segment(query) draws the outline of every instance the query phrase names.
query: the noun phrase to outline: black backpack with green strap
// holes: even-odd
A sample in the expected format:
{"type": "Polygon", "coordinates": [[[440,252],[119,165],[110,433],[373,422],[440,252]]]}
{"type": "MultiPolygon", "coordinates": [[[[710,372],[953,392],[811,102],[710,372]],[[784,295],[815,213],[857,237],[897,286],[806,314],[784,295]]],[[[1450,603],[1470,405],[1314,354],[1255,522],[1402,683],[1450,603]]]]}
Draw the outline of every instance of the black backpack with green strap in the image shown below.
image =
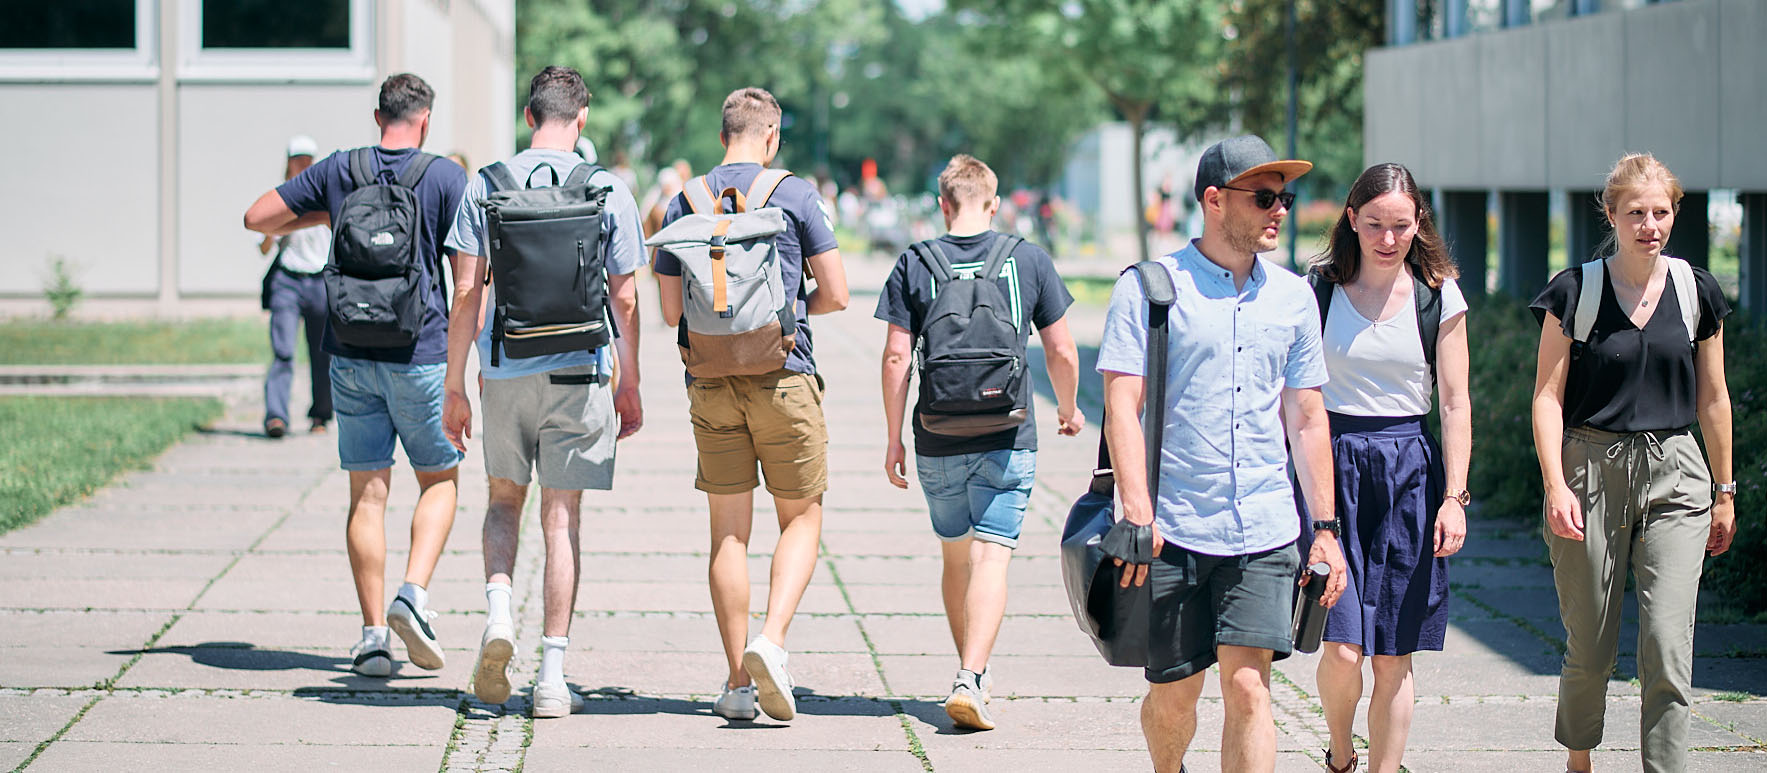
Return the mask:
{"type": "Polygon", "coordinates": [[[979,270],[956,271],[935,239],[912,244],[911,250],[926,264],[935,280],[935,296],[919,329],[916,352],[920,381],[919,419],[922,427],[935,434],[960,437],[985,435],[1017,427],[1027,419],[1027,407],[1019,404],[1026,371],[1026,345],[1007,299],[995,282],[1012,251],[1023,239],[999,233],[994,240],[979,270]]]}

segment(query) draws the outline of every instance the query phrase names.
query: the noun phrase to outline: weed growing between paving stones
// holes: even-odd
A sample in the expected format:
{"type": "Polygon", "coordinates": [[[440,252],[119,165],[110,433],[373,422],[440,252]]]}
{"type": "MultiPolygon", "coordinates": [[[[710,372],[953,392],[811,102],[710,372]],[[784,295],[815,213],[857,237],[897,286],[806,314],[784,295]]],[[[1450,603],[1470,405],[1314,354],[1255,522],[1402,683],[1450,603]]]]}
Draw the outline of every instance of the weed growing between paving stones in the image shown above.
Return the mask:
{"type": "MultiPolygon", "coordinates": [[[[54,322],[38,320],[17,320],[0,323],[0,364],[13,365],[235,364],[269,362],[267,317],[252,317],[177,321],[81,322],[54,322]]],[[[297,360],[305,361],[305,346],[296,345],[297,360]]]]}
{"type": "Polygon", "coordinates": [[[29,523],[61,506],[93,493],[123,470],[138,469],[191,429],[218,416],[222,406],[218,400],[182,398],[0,397],[0,426],[9,430],[0,436],[0,533],[29,523]]]}

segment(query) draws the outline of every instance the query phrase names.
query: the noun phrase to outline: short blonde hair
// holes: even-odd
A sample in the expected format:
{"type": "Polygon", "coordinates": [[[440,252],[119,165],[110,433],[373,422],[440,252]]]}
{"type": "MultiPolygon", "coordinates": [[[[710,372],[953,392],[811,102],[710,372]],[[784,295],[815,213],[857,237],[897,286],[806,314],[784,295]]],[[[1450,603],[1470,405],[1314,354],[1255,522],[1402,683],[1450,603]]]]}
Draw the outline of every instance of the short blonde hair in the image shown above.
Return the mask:
{"type": "Polygon", "coordinates": [[[724,137],[729,138],[743,137],[764,132],[781,124],[782,112],[779,103],[771,93],[758,87],[747,87],[735,91],[728,95],[722,106],[722,121],[721,130],[724,137]]]}
{"type": "Polygon", "coordinates": [[[958,154],[952,158],[938,178],[940,197],[959,208],[974,204],[984,204],[996,196],[998,185],[997,175],[984,163],[969,154],[958,154]]]}

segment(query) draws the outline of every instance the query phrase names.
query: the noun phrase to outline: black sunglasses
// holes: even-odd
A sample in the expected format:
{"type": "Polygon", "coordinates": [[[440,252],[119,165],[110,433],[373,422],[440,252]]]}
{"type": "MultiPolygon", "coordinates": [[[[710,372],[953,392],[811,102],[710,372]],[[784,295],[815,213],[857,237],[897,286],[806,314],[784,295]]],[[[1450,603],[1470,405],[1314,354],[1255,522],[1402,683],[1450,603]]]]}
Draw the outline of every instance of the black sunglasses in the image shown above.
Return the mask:
{"type": "Polygon", "coordinates": [[[1285,209],[1291,208],[1296,198],[1296,194],[1290,191],[1275,192],[1263,189],[1254,190],[1227,186],[1218,186],[1222,189],[1245,192],[1254,194],[1254,203],[1258,208],[1268,210],[1279,200],[1285,209]]]}

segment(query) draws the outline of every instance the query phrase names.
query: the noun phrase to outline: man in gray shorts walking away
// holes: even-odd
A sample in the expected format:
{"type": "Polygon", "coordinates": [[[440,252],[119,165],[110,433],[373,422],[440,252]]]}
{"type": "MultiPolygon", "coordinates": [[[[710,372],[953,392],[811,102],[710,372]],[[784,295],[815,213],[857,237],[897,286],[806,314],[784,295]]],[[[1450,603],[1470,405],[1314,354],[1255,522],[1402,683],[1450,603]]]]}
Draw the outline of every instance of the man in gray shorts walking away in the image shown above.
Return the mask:
{"type": "Polygon", "coordinates": [[[1156,262],[1171,275],[1177,293],[1169,318],[1174,326],[1166,373],[1146,373],[1148,306],[1135,273],[1125,273],[1113,290],[1098,358],[1105,391],[1105,427],[1123,520],[1151,532],[1151,562],[1121,564],[1123,585],[1151,583],[1152,608],[1146,676],[1151,688],[1140,710],[1144,733],[1156,772],[1177,773],[1196,730],[1196,706],[1208,667],[1219,662],[1225,713],[1221,768],[1230,771],[1274,771],[1276,738],[1268,692],[1271,662],[1290,653],[1299,520],[1287,472],[1285,433],[1317,536],[1307,561],[1332,567],[1322,601],[1332,606],[1344,587],[1347,569],[1336,539],[1335,500],[1327,416],[1320,390],[1327,379],[1314,295],[1305,280],[1257,255],[1274,249],[1293,195],[1283,188],[1312,167],[1307,161],[1281,161],[1261,138],[1245,135],[1210,146],[1200,158],[1194,191],[1205,221],[1203,237],[1156,262]],[[1146,377],[1167,379],[1167,404],[1145,406],[1164,418],[1157,499],[1150,498],[1140,413],[1146,377]]]}
{"type": "MultiPolygon", "coordinates": [[[[524,117],[534,130],[530,147],[498,166],[487,167],[469,181],[448,242],[468,269],[455,291],[449,339],[444,422],[449,439],[464,451],[463,436],[470,436],[472,406],[465,387],[466,363],[472,340],[477,339],[482,378],[484,453],[490,495],[482,534],[489,616],[471,685],[477,698],[500,705],[512,691],[506,670],[515,650],[510,588],[522,509],[535,468],[541,488],[540,520],[545,543],[543,652],[532,702],[533,717],[562,717],[578,709],[582,699],[566,686],[563,667],[579,574],[579,522],[582,491],[612,489],[616,438],[636,432],[642,423],[637,352],[639,319],[634,271],[644,264],[638,207],[626,184],[604,169],[593,167],[585,183],[592,188],[606,188],[595,248],[605,262],[605,298],[614,324],[618,369],[606,346],[532,356],[506,343],[522,336],[493,337],[509,323],[502,310],[537,280],[515,275],[550,258],[574,265],[582,260],[583,241],[576,242],[577,254],[523,255],[532,262],[490,276],[490,300],[483,304],[491,251],[504,248],[488,238],[485,198],[513,186],[569,185],[572,173],[586,163],[575,149],[587,116],[588,91],[576,69],[550,66],[534,76],[524,117]],[[481,309],[497,309],[490,321],[481,318],[481,309]]],[[[595,270],[586,282],[602,283],[602,273],[595,270]]]]}

